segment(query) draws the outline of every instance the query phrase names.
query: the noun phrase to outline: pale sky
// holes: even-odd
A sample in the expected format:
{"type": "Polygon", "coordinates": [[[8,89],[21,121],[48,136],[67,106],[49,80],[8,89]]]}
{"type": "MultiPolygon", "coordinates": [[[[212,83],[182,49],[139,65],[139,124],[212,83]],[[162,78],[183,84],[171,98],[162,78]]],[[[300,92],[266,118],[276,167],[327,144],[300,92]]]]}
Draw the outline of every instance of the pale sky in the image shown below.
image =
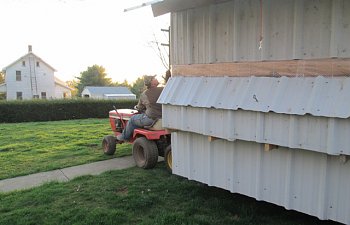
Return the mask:
{"type": "Polygon", "coordinates": [[[126,79],[131,82],[143,75],[163,75],[166,70],[157,56],[154,48],[150,47],[150,42],[155,41],[153,34],[157,35],[157,40],[164,43],[168,41],[168,34],[159,30],[170,26],[169,14],[154,18],[150,6],[144,7],[124,13],[124,9],[139,5],[150,0],[19,0],[0,0],[1,39],[0,44],[0,69],[4,68],[28,52],[28,45],[32,45],[33,52],[58,71],[54,74],[63,81],[71,80],[92,65],[96,64],[104,67],[109,77],[116,81],[122,81],[126,79]]]}

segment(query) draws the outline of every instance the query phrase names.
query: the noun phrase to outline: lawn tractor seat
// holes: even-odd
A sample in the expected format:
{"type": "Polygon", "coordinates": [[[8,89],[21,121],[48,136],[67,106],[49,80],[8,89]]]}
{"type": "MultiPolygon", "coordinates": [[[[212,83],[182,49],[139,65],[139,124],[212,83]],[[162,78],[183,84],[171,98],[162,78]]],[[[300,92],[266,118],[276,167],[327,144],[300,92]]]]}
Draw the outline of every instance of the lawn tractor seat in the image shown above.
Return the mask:
{"type": "Polygon", "coordinates": [[[144,128],[155,131],[158,130],[163,130],[164,128],[162,126],[162,119],[157,119],[153,124],[149,126],[145,126],[144,128]]]}

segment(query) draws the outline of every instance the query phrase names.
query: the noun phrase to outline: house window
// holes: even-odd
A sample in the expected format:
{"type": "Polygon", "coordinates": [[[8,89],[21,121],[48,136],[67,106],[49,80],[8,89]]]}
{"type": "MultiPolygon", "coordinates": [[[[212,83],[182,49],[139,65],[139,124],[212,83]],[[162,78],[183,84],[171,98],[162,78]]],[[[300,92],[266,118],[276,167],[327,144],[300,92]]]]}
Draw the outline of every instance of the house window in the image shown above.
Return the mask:
{"type": "Polygon", "coordinates": [[[15,99],[20,100],[22,100],[23,99],[22,94],[22,92],[16,92],[17,98],[15,99]]]}
{"type": "Polygon", "coordinates": [[[22,66],[25,67],[25,63],[26,65],[25,61],[22,61],[22,66]]]}
{"type": "Polygon", "coordinates": [[[16,81],[21,81],[21,71],[16,71],[16,81]]]}
{"type": "Polygon", "coordinates": [[[46,92],[41,92],[41,97],[42,99],[46,99],[46,92]]]}
{"type": "Polygon", "coordinates": [[[39,99],[39,95],[33,95],[33,99],[39,99]]]}
{"type": "Polygon", "coordinates": [[[38,62],[36,62],[36,66],[39,67],[40,67],[40,63],[38,62]]]}

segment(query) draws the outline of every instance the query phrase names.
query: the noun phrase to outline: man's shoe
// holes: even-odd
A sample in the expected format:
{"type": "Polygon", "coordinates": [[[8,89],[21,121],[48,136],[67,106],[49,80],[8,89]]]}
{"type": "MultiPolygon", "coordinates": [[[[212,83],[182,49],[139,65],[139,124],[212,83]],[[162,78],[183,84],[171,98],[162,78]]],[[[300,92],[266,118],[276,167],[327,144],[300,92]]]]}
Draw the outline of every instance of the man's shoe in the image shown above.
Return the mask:
{"type": "Polygon", "coordinates": [[[116,139],[118,143],[120,143],[124,142],[124,139],[122,134],[121,134],[117,136],[116,139]]]}

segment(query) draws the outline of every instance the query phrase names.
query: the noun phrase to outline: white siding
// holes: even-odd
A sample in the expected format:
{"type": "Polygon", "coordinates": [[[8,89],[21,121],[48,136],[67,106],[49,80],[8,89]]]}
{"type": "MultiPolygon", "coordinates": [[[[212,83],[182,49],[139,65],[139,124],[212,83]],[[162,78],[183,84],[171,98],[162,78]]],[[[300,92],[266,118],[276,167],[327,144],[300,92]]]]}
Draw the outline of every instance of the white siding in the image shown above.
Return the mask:
{"type": "Polygon", "coordinates": [[[344,163],[335,156],[297,149],[279,148],[266,152],[262,144],[237,140],[235,141],[217,140],[210,142],[205,136],[186,132],[173,132],[172,137],[173,159],[173,173],[184,177],[228,190],[234,193],[238,193],[283,206],[287,209],[297,210],[317,217],[321,219],[329,219],[344,223],[350,224],[350,190],[350,162],[344,163]]]}
{"type": "Polygon", "coordinates": [[[260,0],[233,0],[227,2],[171,13],[171,20],[171,54],[172,64],[210,63],[223,62],[246,61],[277,60],[306,59],[331,58],[333,57],[350,58],[350,44],[349,40],[350,34],[350,0],[263,0],[263,22],[261,27],[260,0]],[[262,33],[262,49],[259,51],[259,41],[262,33]]]}
{"type": "MultiPolygon", "coordinates": [[[[330,219],[350,225],[350,162],[348,161],[350,152],[350,107],[349,103],[350,85],[349,76],[335,79],[321,77],[315,78],[236,78],[228,77],[206,78],[201,77],[189,78],[174,77],[168,83],[159,100],[163,105],[163,127],[179,130],[172,134],[173,164],[173,172],[182,176],[279,205],[315,216],[321,219],[330,219]],[[267,152],[263,151],[263,143],[278,144],[280,148],[267,152]],[[209,143],[207,136],[220,138],[209,143]]],[[[255,61],[337,58],[350,58],[350,0],[232,0],[171,13],[171,65],[255,61]],[[258,48],[262,36],[261,49],[258,48]],[[260,2],[264,3],[260,9],[260,2]]]]}
{"type": "Polygon", "coordinates": [[[66,96],[66,98],[71,98],[71,91],[68,89],[59,85],[55,85],[55,98],[60,99],[60,98],[64,98],[65,94],[66,96]]]}
{"type": "Polygon", "coordinates": [[[32,93],[30,83],[30,78],[29,71],[25,68],[27,67],[22,67],[22,61],[19,61],[6,70],[6,74],[5,81],[7,88],[7,100],[15,100],[17,96],[16,97],[16,92],[22,92],[23,99],[31,99],[32,97],[32,93]],[[21,81],[16,81],[16,71],[21,71],[21,81]]]}
{"type": "MultiPolygon", "coordinates": [[[[47,99],[51,99],[56,97],[55,94],[54,71],[49,68],[41,61],[39,61],[40,65],[38,68],[35,64],[35,70],[37,81],[37,93],[40,97],[41,99],[41,92],[46,92],[46,95],[47,99]]],[[[37,62],[38,60],[36,59],[35,61],[37,62]]]]}
{"type": "Polygon", "coordinates": [[[249,111],[268,112],[274,112],[283,114],[304,115],[310,114],[314,116],[345,118],[350,117],[350,85],[350,77],[324,78],[326,77],[294,77],[290,78],[286,77],[181,77],[177,76],[170,79],[158,100],[159,103],[183,106],[190,106],[204,108],[229,109],[235,110],[240,109],[249,111]]]}
{"type": "Polygon", "coordinates": [[[174,173],[195,180],[276,204],[322,218],[350,224],[350,196],[349,182],[350,166],[350,115],[349,106],[346,100],[350,98],[349,78],[326,78],[320,77],[304,78],[242,77],[173,77],[168,82],[158,101],[163,104],[163,127],[179,131],[172,134],[172,142],[174,173]],[[269,152],[263,152],[264,143],[277,145],[280,147],[269,152]],[[208,137],[220,138],[211,142],[208,137]]]}
{"type": "Polygon", "coordinates": [[[28,54],[6,69],[6,80],[5,80],[7,87],[7,100],[12,100],[16,99],[16,92],[22,92],[23,99],[32,99],[34,95],[38,95],[41,99],[41,92],[46,92],[46,99],[55,98],[54,72],[54,71],[39,59],[32,54],[28,54]],[[16,71],[21,71],[21,81],[16,81],[16,71]],[[25,61],[25,66],[22,65],[22,61],[25,61]],[[35,64],[39,61],[39,67],[35,64]],[[32,87],[31,82],[35,83],[32,87]],[[34,82],[34,76],[37,79],[34,82]],[[32,75],[32,81],[30,80],[32,75]]]}
{"type": "Polygon", "coordinates": [[[87,96],[91,97],[92,99],[92,96],[89,90],[85,88],[84,89],[81,94],[82,97],[87,96]]]}
{"type": "Polygon", "coordinates": [[[317,117],[309,115],[304,116],[257,112],[252,111],[236,110],[214,109],[205,108],[163,105],[163,127],[200,134],[206,136],[213,136],[231,141],[240,140],[271,144],[296,149],[301,149],[334,155],[346,155],[350,156],[350,118],[346,119],[337,118],[317,117]]]}

